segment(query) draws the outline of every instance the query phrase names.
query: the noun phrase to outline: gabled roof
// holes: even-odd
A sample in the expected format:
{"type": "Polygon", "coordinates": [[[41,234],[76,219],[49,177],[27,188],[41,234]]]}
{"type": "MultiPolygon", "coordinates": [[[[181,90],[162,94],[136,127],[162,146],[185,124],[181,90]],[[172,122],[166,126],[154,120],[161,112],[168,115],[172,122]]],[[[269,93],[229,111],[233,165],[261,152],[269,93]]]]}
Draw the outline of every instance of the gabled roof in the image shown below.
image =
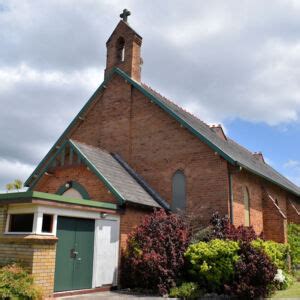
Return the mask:
{"type": "Polygon", "coordinates": [[[91,104],[104,89],[112,76],[116,74],[120,76],[142,93],[151,101],[157,105],[167,113],[174,118],[183,126],[189,130],[193,134],[210,147],[222,157],[231,164],[235,166],[239,166],[283,188],[300,197],[300,188],[294,184],[267,164],[259,160],[252,155],[252,153],[230,139],[225,140],[221,138],[206,124],[193,115],[183,109],[171,101],[161,95],[149,87],[136,81],[131,78],[124,72],[118,68],[114,68],[111,73],[100,86],[94,94],[89,100],[48,153],[24,184],[29,187],[34,179],[34,176],[38,176],[43,166],[49,158],[55,149],[55,147],[64,141],[71,130],[80,119],[91,104]]]}
{"type": "MultiPolygon", "coordinates": [[[[138,204],[154,207],[162,207],[134,178],[111,154],[101,149],[72,140],[67,140],[52,156],[45,165],[38,176],[34,181],[31,188],[33,188],[43,174],[49,170],[52,166],[56,164],[57,159],[63,155],[68,151],[76,154],[79,159],[79,161],[87,165],[92,172],[101,180],[108,189],[117,199],[120,205],[127,201],[138,204]]],[[[62,158],[63,162],[64,158],[62,158]]]]}
{"type": "Polygon", "coordinates": [[[111,154],[98,148],[78,142],[78,141],[71,140],[70,142],[75,146],[78,150],[102,176],[109,185],[115,190],[116,190],[124,202],[128,201],[133,203],[145,205],[155,207],[161,207],[145,190],[122,166],[111,154]]]}
{"type": "Polygon", "coordinates": [[[188,126],[195,130],[209,143],[206,144],[213,144],[213,148],[222,156],[227,160],[232,163],[242,167],[253,173],[262,177],[269,181],[270,181],[295,194],[300,195],[300,188],[294,184],[266,163],[258,159],[249,151],[229,138],[225,139],[220,138],[212,128],[196,117],[175,104],[147,86],[143,84],[143,88],[151,94],[163,104],[167,108],[176,114],[180,120],[184,121],[188,126]]]}

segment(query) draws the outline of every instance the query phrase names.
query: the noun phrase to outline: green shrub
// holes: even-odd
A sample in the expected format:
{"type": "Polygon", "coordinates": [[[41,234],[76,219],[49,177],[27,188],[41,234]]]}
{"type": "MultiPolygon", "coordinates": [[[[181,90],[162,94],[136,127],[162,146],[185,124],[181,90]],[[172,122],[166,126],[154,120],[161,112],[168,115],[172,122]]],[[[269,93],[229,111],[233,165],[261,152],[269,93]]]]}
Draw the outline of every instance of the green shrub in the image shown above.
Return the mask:
{"type": "Polygon", "coordinates": [[[290,246],[291,254],[291,261],[293,268],[294,268],[299,265],[300,265],[300,225],[291,223],[291,224],[288,225],[288,242],[290,246]]]}
{"type": "Polygon", "coordinates": [[[264,241],[260,239],[258,239],[251,242],[254,248],[260,249],[265,252],[265,253],[275,265],[278,269],[280,269],[288,271],[288,259],[290,251],[290,249],[289,245],[280,243],[277,243],[273,241],[264,241]]]}
{"type": "Polygon", "coordinates": [[[198,284],[193,282],[184,282],[178,287],[174,287],[170,289],[169,296],[171,297],[187,299],[196,299],[200,297],[202,293],[200,289],[198,284]]]}
{"type": "Polygon", "coordinates": [[[233,277],[235,263],[238,261],[239,257],[238,253],[239,247],[238,243],[234,241],[228,241],[216,239],[208,242],[199,242],[199,243],[190,245],[185,254],[185,257],[187,261],[188,273],[191,277],[191,278],[209,291],[214,291],[218,292],[223,290],[224,283],[229,282],[233,277]]]}
{"type": "Polygon", "coordinates": [[[41,293],[39,289],[33,284],[33,277],[26,272],[23,268],[16,264],[11,264],[0,268],[0,299],[41,299],[41,293]]]}

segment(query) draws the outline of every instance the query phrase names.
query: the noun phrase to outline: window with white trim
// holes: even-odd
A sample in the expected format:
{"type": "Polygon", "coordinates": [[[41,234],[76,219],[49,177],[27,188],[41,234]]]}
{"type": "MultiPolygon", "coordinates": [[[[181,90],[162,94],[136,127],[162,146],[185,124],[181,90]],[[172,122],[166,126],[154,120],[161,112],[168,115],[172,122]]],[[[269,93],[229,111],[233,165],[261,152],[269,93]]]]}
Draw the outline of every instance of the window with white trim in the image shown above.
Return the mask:
{"type": "Polygon", "coordinates": [[[33,213],[28,213],[24,214],[13,214],[9,215],[9,227],[8,225],[9,232],[13,232],[20,233],[24,232],[25,233],[30,233],[33,231],[34,215],[33,213]]]}
{"type": "Polygon", "coordinates": [[[54,221],[56,217],[54,214],[39,211],[33,207],[31,208],[24,209],[24,212],[17,210],[12,209],[12,210],[8,212],[7,222],[6,227],[5,233],[10,234],[30,234],[51,235],[55,235],[54,228],[54,221]]]}

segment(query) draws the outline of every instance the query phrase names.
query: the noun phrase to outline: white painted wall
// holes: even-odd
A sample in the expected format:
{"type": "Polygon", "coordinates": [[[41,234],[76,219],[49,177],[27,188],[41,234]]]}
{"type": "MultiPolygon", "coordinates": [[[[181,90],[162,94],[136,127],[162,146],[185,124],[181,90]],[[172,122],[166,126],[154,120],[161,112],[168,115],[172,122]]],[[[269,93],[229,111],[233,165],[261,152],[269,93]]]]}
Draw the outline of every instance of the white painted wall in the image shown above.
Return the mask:
{"type": "Polygon", "coordinates": [[[109,284],[113,285],[117,285],[118,270],[119,248],[119,219],[111,219],[108,218],[104,219],[95,221],[95,235],[94,258],[94,266],[93,283],[93,287],[98,287],[109,284]]]}

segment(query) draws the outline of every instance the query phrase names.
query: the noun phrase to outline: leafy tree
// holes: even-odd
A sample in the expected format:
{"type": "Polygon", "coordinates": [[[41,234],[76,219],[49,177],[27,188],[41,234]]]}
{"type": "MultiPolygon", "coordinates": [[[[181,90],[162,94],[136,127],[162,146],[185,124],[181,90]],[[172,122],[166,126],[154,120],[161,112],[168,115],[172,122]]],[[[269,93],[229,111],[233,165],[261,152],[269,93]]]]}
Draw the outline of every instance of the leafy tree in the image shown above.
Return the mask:
{"type": "Polygon", "coordinates": [[[15,179],[13,183],[14,187],[14,189],[18,190],[18,191],[23,188],[23,182],[19,179],[15,179]]]}
{"type": "Polygon", "coordinates": [[[7,192],[12,190],[16,190],[18,191],[23,188],[23,182],[19,179],[15,179],[13,182],[6,184],[6,188],[7,192]]]}
{"type": "Polygon", "coordinates": [[[12,183],[8,183],[7,185],[6,183],[6,188],[7,192],[10,191],[14,189],[14,185],[12,183]]]}

